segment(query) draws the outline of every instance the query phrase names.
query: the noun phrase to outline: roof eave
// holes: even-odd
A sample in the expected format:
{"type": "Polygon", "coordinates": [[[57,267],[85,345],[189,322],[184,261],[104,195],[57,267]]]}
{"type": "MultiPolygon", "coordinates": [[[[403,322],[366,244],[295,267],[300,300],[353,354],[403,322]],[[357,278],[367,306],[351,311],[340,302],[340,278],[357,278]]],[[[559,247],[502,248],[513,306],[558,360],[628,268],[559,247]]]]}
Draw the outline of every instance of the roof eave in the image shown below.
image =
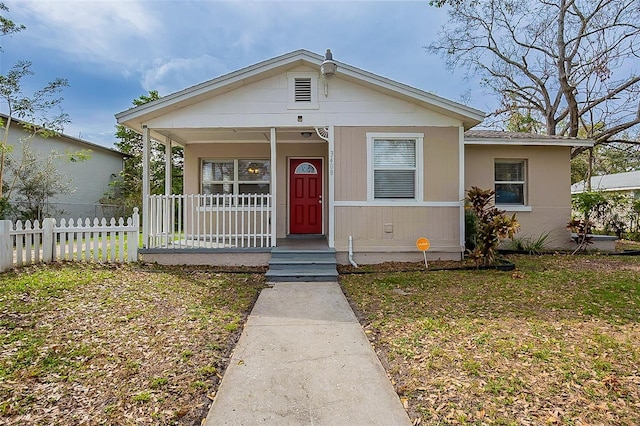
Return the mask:
{"type": "MultiPolygon", "coordinates": [[[[321,55],[302,49],[260,62],[230,73],[171,94],[154,101],[114,114],[118,124],[126,123],[159,110],[224,87],[272,70],[288,66],[297,62],[319,66],[324,59],[321,55]]],[[[463,122],[465,130],[472,128],[482,122],[485,117],[485,112],[467,106],[383,77],[344,63],[336,61],[341,74],[348,76],[405,96],[423,103],[429,107],[447,115],[453,116],[463,122]]]]}
{"type": "Polygon", "coordinates": [[[256,75],[300,61],[304,61],[306,56],[307,61],[319,64],[322,62],[322,56],[303,50],[298,50],[280,56],[263,61],[235,71],[168,95],[156,100],[129,109],[115,114],[116,121],[120,124],[181,102],[190,99],[217,89],[237,83],[256,75]]]}
{"type": "Polygon", "coordinates": [[[557,139],[538,139],[524,138],[520,139],[514,138],[469,138],[465,137],[464,141],[466,145],[509,145],[532,146],[556,146],[579,147],[593,147],[596,142],[589,140],[557,139]]]}

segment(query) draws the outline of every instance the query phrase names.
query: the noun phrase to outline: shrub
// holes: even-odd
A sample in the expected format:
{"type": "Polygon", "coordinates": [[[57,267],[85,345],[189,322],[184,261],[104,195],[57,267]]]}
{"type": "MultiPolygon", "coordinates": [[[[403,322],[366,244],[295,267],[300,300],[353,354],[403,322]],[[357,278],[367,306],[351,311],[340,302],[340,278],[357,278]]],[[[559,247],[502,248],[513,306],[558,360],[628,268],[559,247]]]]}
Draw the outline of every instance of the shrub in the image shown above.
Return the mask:
{"type": "Polygon", "coordinates": [[[497,208],[493,205],[493,201],[495,194],[495,190],[484,190],[474,186],[467,193],[466,201],[468,202],[467,209],[471,210],[477,218],[478,222],[477,226],[476,247],[472,250],[468,251],[470,257],[473,258],[477,265],[490,265],[495,262],[497,248],[501,240],[513,237],[518,230],[520,226],[516,219],[516,215],[509,217],[505,216],[505,211],[497,208]]]}
{"type": "Polygon", "coordinates": [[[545,232],[536,238],[526,236],[520,237],[522,238],[513,237],[511,243],[511,248],[515,250],[528,252],[530,254],[534,254],[538,255],[543,253],[546,248],[546,244],[549,238],[549,232],[545,232]]]}

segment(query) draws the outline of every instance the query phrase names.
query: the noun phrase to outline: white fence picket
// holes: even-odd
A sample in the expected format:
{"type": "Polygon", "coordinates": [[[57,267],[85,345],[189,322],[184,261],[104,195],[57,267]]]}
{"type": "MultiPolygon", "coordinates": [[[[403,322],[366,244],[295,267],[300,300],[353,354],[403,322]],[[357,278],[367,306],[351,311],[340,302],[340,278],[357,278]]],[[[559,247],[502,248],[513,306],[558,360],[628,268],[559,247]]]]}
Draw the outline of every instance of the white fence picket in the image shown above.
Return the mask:
{"type": "Polygon", "coordinates": [[[80,219],[61,219],[58,225],[54,219],[46,218],[42,222],[18,221],[14,225],[9,221],[0,221],[0,247],[3,251],[0,255],[0,273],[15,265],[20,267],[34,263],[62,260],[114,262],[137,261],[138,256],[139,215],[137,207],[132,216],[125,221],[122,217],[117,222],[113,217],[108,224],[105,218],[101,220],[80,219]],[[125,238],[127,242],[127,250],[125,254],[125,238]]]}

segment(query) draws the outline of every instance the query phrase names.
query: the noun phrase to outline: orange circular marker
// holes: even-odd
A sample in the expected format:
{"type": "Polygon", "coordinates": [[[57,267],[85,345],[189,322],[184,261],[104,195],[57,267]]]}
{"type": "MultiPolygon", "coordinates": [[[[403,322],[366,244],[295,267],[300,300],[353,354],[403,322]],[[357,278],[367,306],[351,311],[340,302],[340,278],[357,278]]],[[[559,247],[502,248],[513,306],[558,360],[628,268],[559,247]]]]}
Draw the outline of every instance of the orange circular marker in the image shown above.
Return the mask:
{"type": "Polygon", "coordinates": [[[416,245],[419,250],[424,251],[428,250],[430,247],[430,243],[428,239],[424,237],[418,238],[416,245]]]}

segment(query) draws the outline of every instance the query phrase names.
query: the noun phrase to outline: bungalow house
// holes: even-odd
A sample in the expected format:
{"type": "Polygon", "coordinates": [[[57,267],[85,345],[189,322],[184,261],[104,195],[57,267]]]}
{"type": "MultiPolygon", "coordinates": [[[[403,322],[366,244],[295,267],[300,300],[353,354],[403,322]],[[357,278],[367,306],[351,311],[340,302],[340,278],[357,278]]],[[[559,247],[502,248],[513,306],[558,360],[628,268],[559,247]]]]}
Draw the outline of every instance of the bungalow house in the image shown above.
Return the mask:
{"type": "MultiPolygon", "coordinates": [[[[126,155],[114,150],[83,139],[63,134],[44,138],[40,134],[33,135],[24,128],[25,122],[12,118],[7,140],[11,150],[7,155],[18,164],[22,161],[23,149],[23,141],[28,140],[28,148],[38,160],[43,160],[52,154],[57,172],[67,180],[70,193],[60,194],[48,199],[44,206],[44,215],[51,215],[57,218],[94,218],[111,217],[124,214],[117,207],[103,206],[99,201],[110,188],[109,184],[118,177],[123,168],[126,155]],[[78,161],[70,161],[70,154],[82,152],[89,158],[78,161]]],[[[7,115],[0,113],[0,120],[4,127],[8,121],[7,115]]],[[[12,196],[10,203],[17,204],[23,201],[12,196]]],[[[10,176],[6,176],[6,181],[10,180],[10,176]]]]}
{"type": "Polygon", "coordinates": [[[146,259],[172,263],[217,263],[266,264],[270,249],[296,236],[321,236],[336,251],[339,262],[346,263],[350,247],[357,263],[420,259],[422,255],[415,246],[418,236],[430,239],[429,258],[460,259],[464,252],[464,192],[472,185],[498,190],[497,203],[504,209],[517,212],[525,234],[550,233],[558,247],[570,242],[565,226],[570,216],[570,147],[592,144],[588,141],[468,130],[483,122],[483,112],[334,60],[328,50],[326,57],[300,49],[242,69],[115,115],[119,123],[142,134],[146,145],[144,165],[143,250],[146,259]],[[173,143],[184,147],[184,194],[149,196],[148,146],[151,139],[164,143],[168,154],[173,143]]]}

